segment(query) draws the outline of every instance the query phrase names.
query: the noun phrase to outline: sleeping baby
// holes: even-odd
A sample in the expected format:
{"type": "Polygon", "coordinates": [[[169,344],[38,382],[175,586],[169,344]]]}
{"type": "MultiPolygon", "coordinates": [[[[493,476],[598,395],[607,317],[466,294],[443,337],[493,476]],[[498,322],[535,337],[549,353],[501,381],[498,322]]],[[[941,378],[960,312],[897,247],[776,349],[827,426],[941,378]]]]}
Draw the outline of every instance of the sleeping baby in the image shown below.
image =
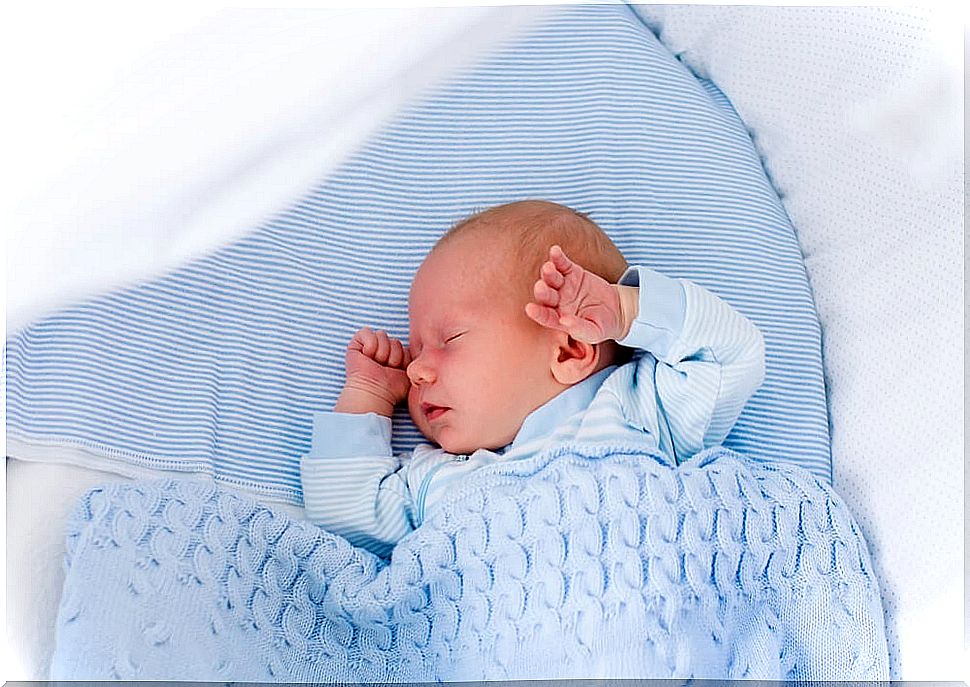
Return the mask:
{"type": "Polygon", "coordinates": [[[346,350],[346,383],[332,412],[315,413],[310,453],[300,461],[306,515],[312,522],[384,557],[399,540],[420,525],[469,473],[499,462],[523,459],[567,442],[595,440],[635,441],[672,466],[723,440],[764,375],[764,339],[753,324],[725,302],[691,281],[669,278],[647,267],[630,267],[607,235],[587,216],[552,202],[528,200],[495,207],[468,217],[447,232],[426,257],[414,279],[409,296],[409,345],[367,327],[357,332],[346,350]],[[406,400],[413,421],[428,440],[409,454],[396,456],[391,451],[391,416],[396,405],[406,400]]]}

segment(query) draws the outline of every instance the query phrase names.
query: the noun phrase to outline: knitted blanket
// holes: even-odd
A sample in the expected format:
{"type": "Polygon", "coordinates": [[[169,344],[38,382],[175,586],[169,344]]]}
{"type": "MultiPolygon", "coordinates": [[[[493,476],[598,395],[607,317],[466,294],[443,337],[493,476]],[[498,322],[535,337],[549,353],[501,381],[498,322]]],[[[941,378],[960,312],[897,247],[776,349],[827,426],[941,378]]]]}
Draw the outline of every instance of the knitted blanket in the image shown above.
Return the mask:
{"type": "Polygon", "coordinates": [[[94,489],[78,505],[70,522],[65,589],[59,615],[51,679],[135,679],[346,682],[411,682],[582,677],[887,680],[888,670],[880,595],[863,538],[839,496],[804,470],[756,463],[725,448],[710,449],[675,468],[633,446],[569,445],[535,458],[491,466],[478,472],[383,560],[307,522],[297,521],[249,499],[202,481],[171,480],[128,483],[94,489]]]}

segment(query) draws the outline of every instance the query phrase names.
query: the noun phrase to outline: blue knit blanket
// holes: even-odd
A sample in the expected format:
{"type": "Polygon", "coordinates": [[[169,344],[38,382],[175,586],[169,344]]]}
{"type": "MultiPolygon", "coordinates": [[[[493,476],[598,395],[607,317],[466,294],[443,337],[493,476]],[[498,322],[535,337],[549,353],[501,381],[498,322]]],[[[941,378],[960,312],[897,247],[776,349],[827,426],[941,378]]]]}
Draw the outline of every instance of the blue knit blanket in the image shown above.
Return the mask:
{"type": "Polygon", "coordinates": [[[581,677],[887,680],[887,656],[880,595],[863,538],[841,498],[805,470],[756,463],[725,448],[710,449],[675,469],[634,446],[571,446],[527,460],[494,465],[475,474],[384,560],[318,528],[207,482],[181,480],[135,482],[94,489],[81,500],[70,522],[65,589],[59,615],[51,678],[357,682],[410,682],[581,677]]]}

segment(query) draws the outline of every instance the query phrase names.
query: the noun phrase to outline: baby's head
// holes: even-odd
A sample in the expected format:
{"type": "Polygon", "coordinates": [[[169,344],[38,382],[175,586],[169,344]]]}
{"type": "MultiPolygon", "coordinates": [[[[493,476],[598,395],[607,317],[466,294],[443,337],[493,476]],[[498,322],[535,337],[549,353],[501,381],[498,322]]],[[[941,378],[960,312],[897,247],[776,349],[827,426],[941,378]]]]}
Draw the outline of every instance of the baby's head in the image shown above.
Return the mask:
{"type": "Polygon", "coordinates": [[[594,222],[567,207],[544,201],[522,201],[485,210],[458,223],[436,244],[421,266],[412,284],[409,301],[410,326],[409,347],[413,361],[407,369],[411,384],[408,402],[411,416],[425,436],[453,454],[469,454],[480,448],[497,449],[511,443],[527,415],[566,389],[618,360],[620,349],[613,341],[594,345],[575,340],[563,332],[542,327],[525,314],[525,305],[532,300],[532,289],[551,246],[558,243],[572,260],[614,284],[628,266],[616,246],[594,222]]]}

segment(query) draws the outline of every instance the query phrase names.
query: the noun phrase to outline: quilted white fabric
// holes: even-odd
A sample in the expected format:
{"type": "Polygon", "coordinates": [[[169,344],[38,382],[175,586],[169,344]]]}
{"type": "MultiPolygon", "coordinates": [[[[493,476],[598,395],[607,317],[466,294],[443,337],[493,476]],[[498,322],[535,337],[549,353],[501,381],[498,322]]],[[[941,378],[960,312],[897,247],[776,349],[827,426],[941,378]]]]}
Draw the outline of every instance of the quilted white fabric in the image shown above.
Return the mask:
{"type": "Polygon", "coordinates": [[[848,502],[866,533],[883,587],[893,678],[912,680],[967,679],[963,592],[963,232],[962,29],[936,12],[886,8],[812,7],[640,6],[641,17],[685,64],[721,87],[745,121],[798,233],[823,328],[823,351],[830,406],[835,487],[848,502]]]}

